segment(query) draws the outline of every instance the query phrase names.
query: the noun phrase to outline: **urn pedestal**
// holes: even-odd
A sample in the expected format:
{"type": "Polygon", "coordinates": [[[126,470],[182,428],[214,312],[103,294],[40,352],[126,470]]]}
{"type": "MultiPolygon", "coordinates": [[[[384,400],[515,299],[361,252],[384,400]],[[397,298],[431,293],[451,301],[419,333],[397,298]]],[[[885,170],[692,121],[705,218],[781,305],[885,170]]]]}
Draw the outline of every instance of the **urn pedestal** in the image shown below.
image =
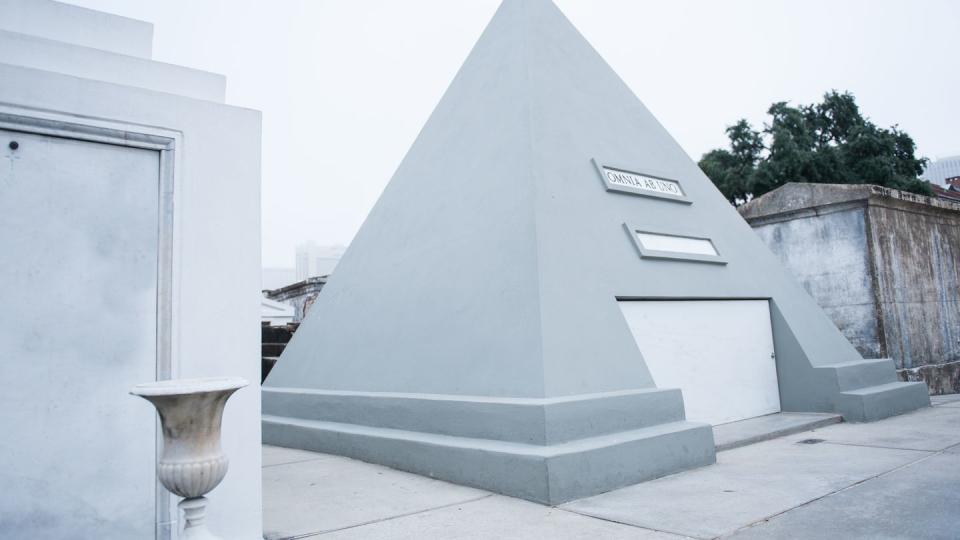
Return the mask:
{"type": "Polygon", "coordinates": [[[184,498],[178,506],[184,512],[185,524],[181,538],[193,540],[213,540],[218,539],[205,526],[206,495],[218,485],[226,474],[230,462],[221,448],[221,421],[226,402],[233,393],[248,384],[245,379],[234,377],[169,380],[141,384],[134,387],[130,393],[144,398],[155,406],[160,417],[164,443],[162,453],[157,466],[157,474],[163,486],[174,494],[184,498]]]}

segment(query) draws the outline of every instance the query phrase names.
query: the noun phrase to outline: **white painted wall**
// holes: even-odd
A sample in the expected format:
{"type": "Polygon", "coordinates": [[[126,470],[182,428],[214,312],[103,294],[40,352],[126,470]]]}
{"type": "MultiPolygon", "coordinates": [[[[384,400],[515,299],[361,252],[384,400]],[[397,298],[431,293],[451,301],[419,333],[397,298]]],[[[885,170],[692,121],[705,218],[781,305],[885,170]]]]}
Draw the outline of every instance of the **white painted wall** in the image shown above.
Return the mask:
{"type": "MultiPolygon", "coordinates": [[[[172,363],[174,377],[238,375],[253,383],[236,393],[227,404],[223,426],[223,446],[231,461],[230,470],[222,484],[211,493],[208,517],[211,528],[222,537],[241,540],[258,540],[262,537],[261,506],[260,394],[256,384],[260,376],[260,199],[260,116],[257,112],[179,96],[0,63],[0,115],[16,115],[48,121],[53,128],[68,122],[91,128],[108,128],[173,138],[175,145],[174,179],[172,317],[172,363]]],[[[152,406],[138,398],[124,395],[126,406],[152,417],[152,406]]],[[[46,381],[32,378],[20,382],[24,391],[41,391],[46,381]]],[[[129,389],[140,377],[127,377],[109,383],[116,388],[129,389]]],[[[139,434],[117,431],[113,444],[122,445],[139,434]]],[[[4,437],[19,438],[17,431],[3,427],[4,437]]],[[[52,326],[75,323],[70,320],[60,321],[51,313],[52,326]]],[[[105,199],[103,205],[124,205],[121,199],[105,199]]],[[[97,423],[98,413],[91,410],[87,422],[97,423]]],[[[33,211],[27,204],[18,210],[28,215],[33,211]]],[[[10,304],[4,308],[15,313],[21,306],[10,304]]],[[[70,447],[61,448],[63,456],[70,456],[70,447]]]]}
{"type": "MultiPolygon", "coordinates": [[[[170,333],[160,335],[158,349],[170,349],[170,377],[179,378],[226,375],[242,376],[253,384],[235,394],[227,404],[223,425],[223,446],[231,461],[230,470],[222,484],[210,494],[209,524],[222,538],[258,540],[262,537],[261,503],[260,396],[256,384],[260,376],[260,199],[260,113],[196,99],[222,100],[223,77],[139,59],[151,57],[152,24],[45,0],[0,0],[0,25],[7,54],[0,61],[0,125],[28,131],[69,132],[81,138],[98,140],[110,130],[157,138],[173,146],[160,167],[160,176],[172,180],[172,232],[161,236],[161,251],[172,255],[172,278],[159,280],[159,305],[171,309],[170,333]]],[[[90,375],[101,378],[105,391],[123,393],[119,403],[103,401],[103,407],[117,406],[146,419],[156,419],[151,405],[125,393],[132,385],[145,381],[145,375],[92,367],[90,375]]],[[[90,306],[98,305],[97,291],[63,275],[47,283],[50,290],[67,286],[90,306]]],[[[170,535],[178,518],[175,496],[156,518],[160,539],[170,535]]],[[[14,205],[5,219],[20,219],[29,225],[10,232],[30,239],[29,221],[36,211],[30,204],[14,205]]],[[[137,447],[144,423],[140,421],[137,432],[116,428],[110,445],[137,447]]],[[[122,213],[131,210],[129,198],[101,196],[98,203],[122,213]]],[[[44,379],[27,377],[20,383],[25,394],[42,394],[44,379]]],[[[77,324],[76,317],[59,320],[51,313],[50,337],[57,337],[57,328],[77,324]]],[[[82,172],[94,178],[111,174],[95,159],[82,172]]],[[[142,479],[131,469],[127,480],[155,490],[156,481],[142,479]]],[[[93,424],[103,421],[103,411],[90,410],[83,422],[93,424]]],[[[74,452],[67,441],[59,450],[67,467],[74,452]]],[[[134,147],[142,143],[121,139],[108,144],[134,147]]],[[[19,440],[17,429],[1,429],[12,440],[19,440]]],[[[64,475],[80,491],[82,478],[64,475]]],[[[46,290],[32,290],[31,301],[37,302],[46,290]]],[[[115,228],[121,232],[128,223],[119,217],[115,228]]],[[[18,302],[10,301],[6,308],[17,313],[18,302]]],[[[103,335],[102,339],[125,340],[125,336],[103,335]]],[[[60,162],[51,158],[45,163],[55,169],[60,162]]],[[[145,420],[152,432],[157,422],[145,420]]],[[[141,324],[149,322],[146,316],[135,319],[141,324]]],[[[46,411],[55,421],[56,409],[46,411]]],[[[147,189],[156,196],[156,184],[147,189]]],[[[1,461],[3,469],[15,466],[1,461]]],[[[38,424],[50,420],[38,416],[38,424]]]]}
{"type": "Polygon", "coordinates": [[[51,0],[0,0],[0,30],[12,31],[127,55],[150,58],[152,53],[153,25],[147,22],[97,11],[51,0]]]}
{"type": "Polygon", "coordinates": [[[29,67],[71,75],[172,93],[183,96],[220,102],[224,102],[226,83],[225,77],[221,75],[88,47],[83,47],[20,33],[0,30],[0,63],[29,67]]]}
{"type": "Polygon", "coordinates": [[[658,388],[681,388],[683,396],[687,419],[716,425],[780,411],[780,403],[768,300],[693,300],[688,301],[620,301],[619,305],[658,388]]]}
{"type": "Polygon", "coordinates": [[[0,268],[0,295],[8,309],[0,310],[0,379],[6,382],[0,402],[0,482],[6,494],[0,498],[0,538],[151,538],[155,528],[155,415],[145,407],[135,407],[127,394],[129,380],[151,380],[156,373],[159,151],[15,132],[0,129],[0,252],[6,254],[0,268]]]}

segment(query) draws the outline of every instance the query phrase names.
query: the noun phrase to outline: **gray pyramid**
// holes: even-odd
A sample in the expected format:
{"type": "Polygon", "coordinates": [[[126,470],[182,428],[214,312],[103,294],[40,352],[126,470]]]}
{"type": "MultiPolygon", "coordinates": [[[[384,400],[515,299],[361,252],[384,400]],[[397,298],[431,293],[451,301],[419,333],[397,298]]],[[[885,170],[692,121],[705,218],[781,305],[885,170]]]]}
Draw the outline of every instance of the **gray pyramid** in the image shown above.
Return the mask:
{"type": "Polygon", "coordinates": [[[840,412],[850,421],[872,420],[929,404],[923,383],[898,383],[890,360],[863,360],[653,116],[549,0],[505,0],[405,158],[263,388],[263,438],[266,443],[339,454],[552,505],[715,461],[714,442],[707,415],[736,406],[740,395],[753,395],[758,372],[768,379],[766,405],[730,412],[732,419],[776,410],[840,412]],[[726,324],[731,332],[764,330],[774,351],[762,351],[767,365],[740,365],[740,347],[754,338],[709,337],[726,324]]]}

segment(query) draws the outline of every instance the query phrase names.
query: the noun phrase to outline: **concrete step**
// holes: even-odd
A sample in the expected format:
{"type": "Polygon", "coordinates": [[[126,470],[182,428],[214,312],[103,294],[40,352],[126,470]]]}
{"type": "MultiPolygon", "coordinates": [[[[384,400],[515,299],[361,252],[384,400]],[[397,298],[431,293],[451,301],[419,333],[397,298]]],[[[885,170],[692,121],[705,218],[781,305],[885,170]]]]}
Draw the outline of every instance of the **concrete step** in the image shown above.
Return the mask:
{"type": "Polygon", "coordinates": [[[920,408],[930,406],[930,400],[926,384],[922,382],[894,382],[841,392],[837,397],[836,410],[843,415],[845,421],[852,422],[867,422],[877,420],[911,411],[920,408]]]}
{"type": "Polygon", "coordinates": [[[839,388],[843,391],[875,386],[897,382],[896,368],[892,359],[869,359],[822,366],[819,368],[835,370],[839,388]]]}
{"type": "Polygon", "coordinates": [[[714,439],[717,452],[723,451],[822,427],[828,425],[842,422],[843,418],[840,414],[820,413],[809,413],[781,412],[715,426],[713,428],[714,439]]]}
{"type": "Polygon", "coordinates": [[[504,441],[470,438],[394,429],[262,415],[263,442],[272,445],[340,455],[549,505],[555,505],[685,470],[715,463],[715,452],[709,425],[682,421],[550,445],[535,445],[504,441]]]}
{"type": "Polygon", "coordinates": [[[375,392],[330,391],[296,388],[280,388],[268,385],[261,390],[261,414],[335,423],[403,430],[469,438],[497,440],[529,444],[548,445],[665,424],[684,420],[683,399],[679,389],[641,389],[547,398],[527,398],[375,392]]]}

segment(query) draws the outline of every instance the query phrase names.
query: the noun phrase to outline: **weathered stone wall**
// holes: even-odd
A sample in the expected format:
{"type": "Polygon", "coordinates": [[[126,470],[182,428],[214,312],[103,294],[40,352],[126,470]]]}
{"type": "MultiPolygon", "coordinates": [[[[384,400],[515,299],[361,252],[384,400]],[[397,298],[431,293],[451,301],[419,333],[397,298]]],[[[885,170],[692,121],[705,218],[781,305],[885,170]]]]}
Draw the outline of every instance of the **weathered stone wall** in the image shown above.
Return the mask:
{"type": "Polygon", "coordinates": [[[956,366],[947,370],[917,369],[928,366],[960,362],[960,221],[960,211],[925,207],[891,198],[871,198],[869,209],[870,244],[875,266],[877,299],[887,354],[896,360],[898,368],[911,371],[909,375],[915,380],[925,379],[934,391],[949,389],[954,392],[959,391],[956,366]]]}
{"type": "Polygon", "coordinates": [[[830,212],[796,214],[788,219],[754,225],[755,230],[769,246],[795,246],[789,249],[773,249],[774,253],[802,284],[864,358],[879,358],[883,356],[879,327],[874,304],[874,294],[868,253],[866,249],[865,207],[846,207],[830,212]]]}
{"type": "Polygon", "coordinates": [[[300,324],[317,298],[320,292],[327,282],[328,276],[322,276],[320,277],[313,277],[276,290],[269,291],[265,291],[267,298],[276,301],[285,303],[294,307],[294,313],[293,322],[300,324]]]}
{"type": "Polygon", "coordinates": [[[741,214],[814,298],[865,358],[893,357],[902,380],[925,381],[933,394],[960,392],[960,205],[869,185],[788,184],[740,208],[741,214]]]}

